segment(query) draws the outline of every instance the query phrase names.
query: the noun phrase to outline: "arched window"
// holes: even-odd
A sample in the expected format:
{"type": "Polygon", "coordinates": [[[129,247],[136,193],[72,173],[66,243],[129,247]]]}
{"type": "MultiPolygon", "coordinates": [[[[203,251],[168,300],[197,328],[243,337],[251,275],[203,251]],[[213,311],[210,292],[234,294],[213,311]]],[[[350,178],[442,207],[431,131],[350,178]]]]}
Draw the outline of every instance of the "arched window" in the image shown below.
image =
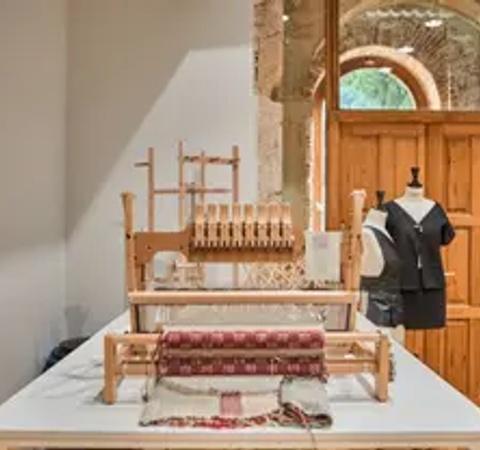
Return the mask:
{"type": "Polygon", "coordinates": [[[343,75],[340,80],[340,105],[342,109],[358,109],[367,110],[371,109],[376,110],[380,109],[399,110],[411,110],[416,109],[415,99],[412,93],[406,84],[398,77],[392,73],[390,68],[384,67],[382,68],[360,68],[349,72],[343,75]]]}

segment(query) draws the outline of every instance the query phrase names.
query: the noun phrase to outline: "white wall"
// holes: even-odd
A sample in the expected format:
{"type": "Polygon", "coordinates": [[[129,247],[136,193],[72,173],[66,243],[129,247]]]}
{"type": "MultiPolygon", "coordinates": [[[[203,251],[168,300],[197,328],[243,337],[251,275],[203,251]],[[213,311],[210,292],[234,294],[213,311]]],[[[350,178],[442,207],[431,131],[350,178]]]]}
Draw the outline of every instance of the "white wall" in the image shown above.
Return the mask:
{"type": "Polygon", "coordinates": [[[49,350],[63,337],[64,329],[64,219],[65,215],[64,198],[65,107],[66,55],[66,5],[64,0],[0,0],[0,259],[0,402],[30,380],[40,369],[49,350]]]}
{"type": "MultiPolygon", "coordinates": [[[[134,162],[145,157],[147,147],[154,146],[157,150],[159,184],[167,186],[177,181],[176,144],[179,138],[185,139],[190,150],[203,149],[213,154],[229,155],[232,144],[239,144],[242,150],[241,183],[243,200],[252,200],[256,195],[256,103],[253,93],[252,19],[251,0],[71,0],[69,14],[67,201],[67,320],[70,335],[93,332],[124,309],[122,213],[119,194],[124,190],[133,190],[139,197],[137,226],[145,225],[145,173],[132,167],[134,162]]],[[[176,209],[173,200],[158,201],[160,227],[176,228],[176,209]]],[[[228,181],[228,172],[214,171],[209,180],[228,181]]]]}

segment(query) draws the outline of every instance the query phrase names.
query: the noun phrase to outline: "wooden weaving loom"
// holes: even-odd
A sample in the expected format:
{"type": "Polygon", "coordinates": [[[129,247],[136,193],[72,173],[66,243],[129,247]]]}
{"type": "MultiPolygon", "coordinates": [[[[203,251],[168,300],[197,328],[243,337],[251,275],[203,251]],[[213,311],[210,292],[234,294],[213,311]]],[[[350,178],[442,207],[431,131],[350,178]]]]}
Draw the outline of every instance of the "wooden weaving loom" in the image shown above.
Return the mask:
{"type": "MultiPolygon", "coordinates": [[[[345,232],[342,251],[343,290],[301,290],[283,291],[223,290],[219,291],[197,290],[156,291],[147,289],[146,268],[157,251],[179,251],[190,261],[228,262],[261,261],[292,261],[304,254],[304,234],[293,229],[288,205],[261,205],[256,209],[251,205],[233,205],[230,212],[225,205],[198,205],[193,222],[179,232],[133,232],[133,194],[122,194],[125,217],[127,288],[130,305],[131,331],[125,334],[109,334],[105,336],[104,383],[103,398],[109,404],[116,402],[118,382],[125,376],[142,376],[158,374],[159,357],[170,356],[185,358],[209,356],[221,358],[244,357],[257,358],[294,358],[318,358],[326,367],[329,374],[350,374],[373,373],[375,397],[380,401],[387,401],[390,371],[389,338],[380,332],[360,332],[355,330],[355,319],[358,306],[358,275],[361,250],[361,218],[363,206],[363,195],[353,195],[351,225],[345,232]],[[343,305],[350,309],[345,331],[325,332],[325,346],[298,348],[240,348],[232,349],[193,347],[162,348],[162,355],[158,354],[159,342],[168,341],[168,332],[161,324],[155,332],[145,332],[143,326],[142,308],[146,306],[175,305],[194,305],[254,304],[343,305]]],[[[293,331],[298,335],[302,331],[293,331]]]]}

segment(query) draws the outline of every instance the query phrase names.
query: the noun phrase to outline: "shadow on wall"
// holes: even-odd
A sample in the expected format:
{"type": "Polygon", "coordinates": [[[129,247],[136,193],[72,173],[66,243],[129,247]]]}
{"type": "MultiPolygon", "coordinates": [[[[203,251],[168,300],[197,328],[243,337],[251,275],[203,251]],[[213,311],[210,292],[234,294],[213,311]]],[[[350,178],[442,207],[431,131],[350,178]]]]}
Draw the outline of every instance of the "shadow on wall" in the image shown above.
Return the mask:
{"type": "MultiPolygon", "coordinates": [[[[122,216],[119,195],[121,190],[129,189],[138,194],[136,226],[140,228],[144,209],[145,174],[133,168],[133,161],[145,157],[146,148],[152,145],[156,148],[157,174],[161,174],[161,185],[172,185],[177,175],[175,142],[181,138],[195,146],[217,153],[221,148],[229,151],[233,142],[250,149],[249,133],[255,120],[248,95],[254,91],[249,82],[254,75],[249,63],[251,43],[251,0],[71,0],[69,16],[67,195],[67,294],[66,317],[69,337],[95,332],[125,308],[123,267],[122,216]]],[[[171,198],[157,202],[161,212],[158,222],[167,228],[176,222],[176,203],[171,198]]],[[[243,165],[249,154],[242,158],[243,165]]],[[[243,171],[241,177],[249,177],[243,171]]]]}
{"type": "Polygon", "coordinates": [[[69,11],[68,60],[67,177],[67,239],[72,235],[110,171],[154,104],[168,85],[176,70],[189,50],[249,45],[251,40],[245,36],[244,21],[241,16],[233,27],[231,21],[224,20],[227,13],[231,18],[237,8],[239,16],[246,13],[239,0],[71,0],[69,11]]]}

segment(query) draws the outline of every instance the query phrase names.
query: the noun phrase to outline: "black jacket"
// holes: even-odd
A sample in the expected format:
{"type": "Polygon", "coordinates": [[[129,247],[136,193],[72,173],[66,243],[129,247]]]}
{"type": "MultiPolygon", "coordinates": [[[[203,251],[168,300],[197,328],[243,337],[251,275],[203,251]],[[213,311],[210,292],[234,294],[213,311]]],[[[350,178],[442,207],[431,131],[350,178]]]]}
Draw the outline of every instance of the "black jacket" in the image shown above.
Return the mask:
{"type": "Polygon", "coordinates": [[[396,201],[390,201],[385,205],[388,215],[386,227],[396,243],[396,248],[402,262],[400,281],[401,289],[410,291],[422,289],[443,289],[445,285],[445,276],[440,251],[441,247],[449,244],[455,238],[455,232],[444,210],[437,202],[418,224],[396,201]],[[421,265],[421,271],[419,267],[419,260],[421,265]]]}

